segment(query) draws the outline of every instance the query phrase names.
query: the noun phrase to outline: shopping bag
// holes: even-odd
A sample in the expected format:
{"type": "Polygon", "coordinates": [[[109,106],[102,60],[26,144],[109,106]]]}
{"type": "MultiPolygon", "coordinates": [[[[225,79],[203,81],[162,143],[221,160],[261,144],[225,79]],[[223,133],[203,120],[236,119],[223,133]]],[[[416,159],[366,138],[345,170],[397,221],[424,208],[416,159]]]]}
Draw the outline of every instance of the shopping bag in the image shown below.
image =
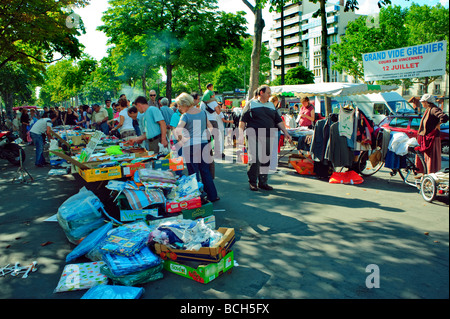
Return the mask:
{"type": "Polygon", "coordinates": [[[303,159],[302,159],[290,161],[291,164],[297,172],[298,174],[303,175],[315,175],[314,168],[314,163],[311,159],[307,158],[303,159]]]}

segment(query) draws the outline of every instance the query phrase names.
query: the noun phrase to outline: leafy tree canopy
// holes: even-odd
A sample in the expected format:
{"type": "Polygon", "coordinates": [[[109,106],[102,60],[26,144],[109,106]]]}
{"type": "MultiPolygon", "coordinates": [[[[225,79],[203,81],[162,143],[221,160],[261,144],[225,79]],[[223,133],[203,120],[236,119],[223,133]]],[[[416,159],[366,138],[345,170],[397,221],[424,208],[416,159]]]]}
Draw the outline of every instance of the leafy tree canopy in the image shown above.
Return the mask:
{"type": "Polygon", "coordinates": [[[0,2],[0,68],[4,66],[9,62],[15,61],[24,64],[29,64],[35,61],[42,63],[49,63],[54,61],[54,54],[59,52],[63,57],[68,56],[73,58],[80,57],[82,50],[82,46],[76,37],[85,31],[80,17],[73,14],[73,6],[85,6],[88,2],[88,0],[9,0],[0,2]]]}

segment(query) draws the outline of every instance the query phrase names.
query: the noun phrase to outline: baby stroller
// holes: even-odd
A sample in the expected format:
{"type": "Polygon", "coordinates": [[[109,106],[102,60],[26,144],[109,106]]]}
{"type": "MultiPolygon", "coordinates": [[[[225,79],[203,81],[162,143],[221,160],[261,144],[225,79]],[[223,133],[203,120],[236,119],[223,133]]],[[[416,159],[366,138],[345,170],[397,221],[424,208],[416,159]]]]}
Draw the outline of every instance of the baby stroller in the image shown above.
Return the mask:
{"type": "Polygon", "coordinates": [[[432,202],[438,194],[448,196],[449,194],[449,168],[446,168],[438,172],[425,175],[422,179],[420,187],[420,191],[424,200],[428,202],[432,202]]]}

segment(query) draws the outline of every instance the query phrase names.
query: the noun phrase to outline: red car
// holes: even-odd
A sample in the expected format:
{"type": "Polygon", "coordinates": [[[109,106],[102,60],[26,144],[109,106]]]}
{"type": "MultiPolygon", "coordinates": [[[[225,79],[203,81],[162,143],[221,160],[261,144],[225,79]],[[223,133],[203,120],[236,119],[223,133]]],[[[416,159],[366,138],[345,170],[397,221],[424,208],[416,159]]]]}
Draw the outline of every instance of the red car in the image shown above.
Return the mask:
{"type": "MultiPolygon", "coordinates": [[[[404,132],[409,138],[417,137],[417,134],[422,116],[417,114],[413,115],[394,115],[388,116],[380,122],[379,126],[396,132],[404,132]]],[[[446,124],[441,125],[441,130],[440,134],[443,154],[449,154],[449,128],[448,123],[444,123],[446,124]]]]}

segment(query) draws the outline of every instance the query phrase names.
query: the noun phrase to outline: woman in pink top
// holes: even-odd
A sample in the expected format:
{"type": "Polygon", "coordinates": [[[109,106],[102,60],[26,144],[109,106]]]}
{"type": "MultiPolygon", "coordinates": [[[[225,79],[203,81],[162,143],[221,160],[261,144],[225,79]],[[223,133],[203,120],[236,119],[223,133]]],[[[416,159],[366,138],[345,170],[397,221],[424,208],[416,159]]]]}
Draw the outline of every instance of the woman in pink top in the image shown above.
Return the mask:
{"type": "Polygon", "coordinates": [[[312,128],[314,122],[315,116],[315,111],[314,106],[310,104],[309,99],[308,97],[303,97],[301,100],[302,107],[300,109],[299,114],[297,118],[297,121],[300,127],[307,127],[312,128]]]}

